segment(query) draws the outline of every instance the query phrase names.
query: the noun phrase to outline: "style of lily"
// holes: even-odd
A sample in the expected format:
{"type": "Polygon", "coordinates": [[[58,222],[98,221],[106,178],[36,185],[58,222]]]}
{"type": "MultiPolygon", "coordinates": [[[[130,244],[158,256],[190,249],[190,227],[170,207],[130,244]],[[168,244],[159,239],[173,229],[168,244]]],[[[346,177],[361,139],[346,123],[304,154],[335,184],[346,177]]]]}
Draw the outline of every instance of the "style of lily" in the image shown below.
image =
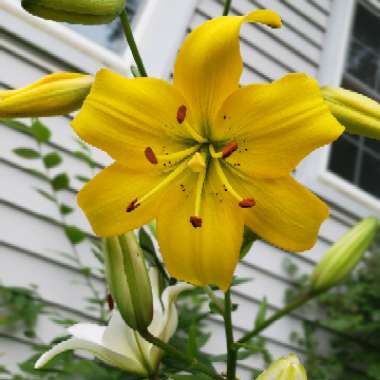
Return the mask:
{"type": "Polygon", "coordinates": [[[72,125],[79,136],[89,143],[107,152],[116,162],[101,172],[80,191],[78,200],[98,236],[118,235],[142,225],[156,217],[158,241],[164,260],[171,275],[196,285],[215,284],[225,291],[230,285],[233,273],[239,259],[244,223],[268,243],[290,251],[302,251],[311,248],[315,243],[320,225],[328,215],[328,209],[324,203],[293,179],[290,174],[302,158],[315,149],[335,140],[344,129],[331,114],[322,97],[319,86],[314,79],[300,73],[290,74],[271,84],[257,84],[239,87],[239,81],[243,68],[239,45],[240,26],[246,22],[259,22],[275,28],[281,26],[281,18],[270,10],[258,10],[243,16],[220,17],[206,22],[191,32],[183,44],[176,60],[173,85],[155,78],[139,78],[127,79],[104,69],[98,73],[90,93],[72,125]]]}
{"type": "MultiPolygon", "coordinates": [[[[108,365],[119,368],[128,372],[142,376],[149,377],[157,372],[162,355],[162,350],[144,340],[135,330],[128,327],[117,310],[113,310],[108,326],[103,326],[87,323],[80,323],[70,327],[68,331],[72,337],[58,344],[41,356],[35,365],[36,368],[41,368],[60,353],[70,350],[82,350],[90,353],[108,365]]],[[[175,304],[176,297],[183,291],[190,288],[190,285],[183,284],[167,287],[160,298],[159,291],[158,273],[156,269],[152,268],[149,273],[152,286],[154,310],[153,320],[148,328],[149,332],[163,341],[168,342],[175,332],[178,324],[178,316],[175,304]]]]}

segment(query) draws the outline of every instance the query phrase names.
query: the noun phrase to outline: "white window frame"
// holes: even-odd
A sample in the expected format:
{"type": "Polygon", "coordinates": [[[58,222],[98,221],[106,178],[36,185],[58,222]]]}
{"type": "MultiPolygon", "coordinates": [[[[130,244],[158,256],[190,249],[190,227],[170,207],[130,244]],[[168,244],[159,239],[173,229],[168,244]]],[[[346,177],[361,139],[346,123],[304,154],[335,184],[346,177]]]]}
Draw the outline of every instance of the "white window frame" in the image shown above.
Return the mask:
{"type": "MultiPolygon", "coordinates": [[[[107,66],[119,72],[127,74],[133,61],[131,56],[127,53],[122,57],[59,23],[45,20],[30,15],[21,8],[19,1],[11,0],[0,0],[0,25],[30,43],[42,47],[46,46],[51,54],[73,65],[86,72],[95,73],[101,66],[107,66]]],[[[184,36],[196,6],[198,0],[145,0],[133,24],[135,36],[149,74],[158,77],[168,77],[180,42],[184,36]]]]}
{"type": "MultiPolygon", "coordinates": [[[[296,177],[314,191],[331,202],[360,217],[364,217],[370,215],[380,216],[380,200],[328,170],[328,163],[331,146],[326,146],[314,152],[301,163],[296,172],[296,177]]],[[[320,85],[340,86],[342,81],[349,47],[357,0],[333,0],[331,10],[330,18],[321,59],[321,64],[318,78],[320,85]]]]}

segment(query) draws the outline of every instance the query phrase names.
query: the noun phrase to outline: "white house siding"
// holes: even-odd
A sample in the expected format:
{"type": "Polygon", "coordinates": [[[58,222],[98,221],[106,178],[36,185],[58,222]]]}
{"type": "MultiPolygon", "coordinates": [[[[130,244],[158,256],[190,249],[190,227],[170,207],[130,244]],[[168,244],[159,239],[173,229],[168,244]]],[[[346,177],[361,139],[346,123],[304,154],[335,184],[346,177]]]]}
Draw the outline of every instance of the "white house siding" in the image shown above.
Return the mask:
{"type": "MultiPolygon", "coordinates": [[[[44,181],[30,174],[25,168],[36,163],[20,159],[11,152],[13,148],[33,144],[29,136],[0,125],[0,280],[7,285],[27,286],[31,284],[39,284],[39,295],[52,308],[79,319],[91,320],[97,317],[84,309],[84,298],[88,296],[88,288],[77,284],[81,276],[72,263],[56,252],[70,249],[62,232],[55,207],[35,193],[34,187],[46,188],[44,181]]],[[[246,62],[242,83],[272,81],[291,71],[302,71],[314,76],[318,75],[320,57],[329,18],[330,0],[297,0],[291,1],[265,0],[233,0],[231,14],[243,14],[253,9],[265,6],[280,12],[285,26],[280,30],[274,30],[258,25],[244,25],[241,35],[242,52],[246,62]]],[[[272,312],[282,306],[284,288],[292,285],[287,278],[282,264],[285,257],[295,258],[302,272],[310,272],[324,251],[345,232],[356,219],[355,215],[333,208],[331,217],[323,226],[316,246],[308,253],[297,255],[282,252],[262,242],[257,243],[238,268],[238,275],[254,278],[251,282],[237,287],[234,291],[234,301],[241,305],[234,315],[237,337],[251,328],[253,319],[261,299],[266,295],[272,312]]],[[[26,35],[15,29],[10,29],[11,17],[0,10],[0,88],[13,88],[22,86],[50,72],[61,70],[74,70],[85,67],[92,73],[103,64],[99,61],[86,65],[82,54],[78,60],[72,58],[65,61],[57,57],[53,48],[54,38],[40,33],[26,35]]],[[[52,143],[43,149],[58,148],[64,158],[65,168],[71,174],[89,174],[87,168],[71,154],[77,148],[68,124],[68,118],[57,117],[44,120],[53,130],[52,143]]],[[[314,316],[296,313],[283,319],[264,332],[269,347],[275,357],[294,351],[303,352],[289,340],[290,331],[301,331],[301,321],[314,316]]],[[[14,368],[16,363],[30,352],[30,341],[18,333],[3,332],[0,336],[0,361],[14,368]]],[[[222,14],[222,2],[217,0],[200,0],[188,28],[192,29],[207,19],[222,14]]],[[[208,346],[212,352],[219,353],[224,350],[224,338],[221,321],[215,318],[210,321],[210,329],[215,332],[208,346]]],[[[38,336],[46,342],[57,333],[57,328],[45,318],[38,325],[38,336]]],[[[97,265],[86,242],[78,246],[83,262],[93,268],[97,265]]],[[[260,360],[248,359],[240,367],[241,379],[249,379],[249,368],[263,365],[260,360]]],[[[78,210],[69,217],[69,222],[77,224],[88,232],[92,233],[82,213],[78,210]]],[[[63,193],[64,198],[73,201],[80,184],[73,182],[71,190],[63,193]]],[[[94,155],[100,166],[108,164],[109,160],[102,152],[96,151],[94,155]]],[[[73,57],[73,50],[66,44],[59,42],[64,49],[68,49],[68,57],[73,57]]],[[[96,279],[96,283],[101,289],[102,283],[96,279]]]]}

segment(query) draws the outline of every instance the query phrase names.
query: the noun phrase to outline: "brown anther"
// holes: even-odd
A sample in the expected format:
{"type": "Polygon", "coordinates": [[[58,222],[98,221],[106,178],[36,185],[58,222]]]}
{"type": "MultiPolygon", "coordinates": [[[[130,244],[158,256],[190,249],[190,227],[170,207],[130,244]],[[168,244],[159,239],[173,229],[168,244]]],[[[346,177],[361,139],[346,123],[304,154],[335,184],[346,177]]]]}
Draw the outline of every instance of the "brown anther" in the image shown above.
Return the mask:
{"type": "Polygon", "coordinates": [[[239,202],[239,206],[242,208],[250,208],[256,205],[256,203],[254,199],[250,198],[246,198],[239,202]]]}
{"type": "Polygon", "coordinates": [[[202,225],[202,218],[195,216],[191,216],[190,218],[190,222],[194,228],[200,228],[202,225]]]}
{"type": "Polygon", "coordinates": [[[151,164],[158,164],[158,162],[157,157],[156,157],[154,152],[151,147],[147,147],[144,152],[147,159],[151,164]]]}
{"type": "Polygon", "coordinates": [[[187,109],[188,108],[184,105],[182,105],[178,108],[177,113],[177,120],[179,124],[182,124],[186,117],[187,109]]]}
{"type": "Polygon", "coordinates": [[[235,142],[230,142],[227,146],[223,148],[222,153],[222,158],[224,159],[228,157],[234,152],[238,149],[238,144],[235,142]]]}
{"type": "Polygon", "coordinates": [[[113,298],[111,294],[108,294],[107,297],[107,302],[109,309],[109,311],[112,311],[114,308],[114,302],[113,298]]]}
{"type": "Polygon", "coordinates": [[[137,202],[138,200],[137,198],[135,199],[130,203],[126,209],[126,212],[131,212],[136,209],[139,205],[137,202]]]}

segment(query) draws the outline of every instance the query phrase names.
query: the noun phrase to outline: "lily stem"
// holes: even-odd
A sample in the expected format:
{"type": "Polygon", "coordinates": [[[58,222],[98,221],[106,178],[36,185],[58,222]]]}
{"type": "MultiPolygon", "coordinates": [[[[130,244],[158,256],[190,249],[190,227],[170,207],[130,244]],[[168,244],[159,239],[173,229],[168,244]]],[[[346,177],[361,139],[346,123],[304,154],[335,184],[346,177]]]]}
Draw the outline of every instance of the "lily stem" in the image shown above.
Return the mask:
{"type": "Polygon", "coordinates": [[[314,292],[308,292],[303,294],[287,305],[282,309],[278,311],[258,326],[252,331],[248,333],[238,340],[236,344],[237,348],[240,348],[239,345],[247,342],[254,337],[256,337],[259,333],[284,316],[290,313],[296,309],[303,305],[318,295],[320,293],[314,292]]]}
{"type": "Polygon", "coordinates": [[[232,0],[225,0],[224,8],[223,12],[223,16],[227,16],[229,12],[231,6],[232,0]]]}
{"type": "Polygon", "coordinates": [[[235,380],[236,378],[237,349],[234,343],[233,329],[232,320],[232,309],[231,294],[230,289],[225,293],[224,312],[225,329],[227,352],[227,380],[235,380]]]}
{"type": "Polygon", "coordinates": [[[140,54],[134,38],[131,26],[129,22],[127,13],[125,10],[120,14],[120,18],[123,28],[126,39],[132,54],[138,69],[141,76],[146,77],[148,76],[140,54]]]}
{"type": "Polygon", "coordinates": [[[206,365],[202,363],[197,359],[193,357],[191,357],[180,351],[151,334],[148,330],[143,331],[139,331],[140,335],[146,340],[159,348],[175,357],[188,363],[190,367],[194,368],[203,373],[214,379],[219,380],[224,380],[226,379],[217,373],[212,369],[206,365]]]}

